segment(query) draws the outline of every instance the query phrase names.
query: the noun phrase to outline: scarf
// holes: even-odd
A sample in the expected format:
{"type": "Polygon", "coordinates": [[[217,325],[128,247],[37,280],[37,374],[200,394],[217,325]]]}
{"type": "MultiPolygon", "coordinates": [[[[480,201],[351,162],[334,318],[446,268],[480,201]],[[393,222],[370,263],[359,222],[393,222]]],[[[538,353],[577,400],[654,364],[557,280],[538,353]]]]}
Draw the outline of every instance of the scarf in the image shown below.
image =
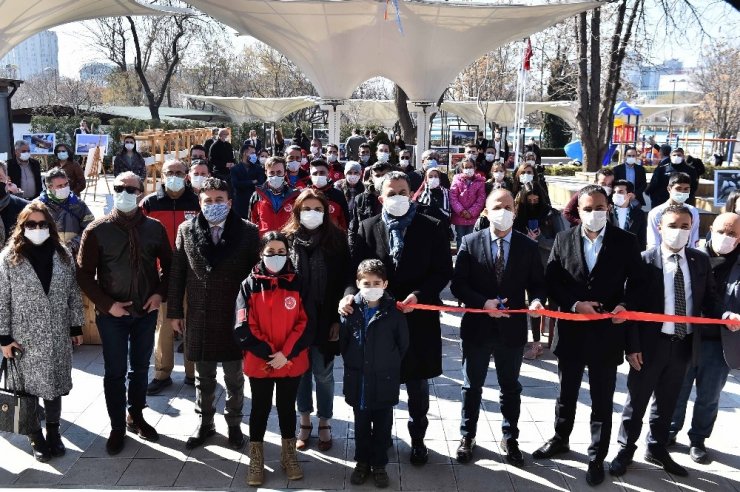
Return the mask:
{"type": "Polygon", "coordinates": [[[421,188],[415,201],[424,205],[431,206],[436,206],[433,202],[433,194],[435,190],[439,190],[441,193],[441,205],[439,209],[445,217],[450,217],[450,212],[449,191],[445,188],[441,186],[435,189],[430,188],[426,183],[423,188],[421,188]]]}
{"type": "Polygon", "coordinates": [[[139,235],[137,228],[145,219],[145,218],[138,206],[133,214],[125,214],[117,209],[114,209],[105,219],[127,232],[129,247],[129,262],[132,273],[131,280],[133,292],[137,292],[138,277],[141,261],[141,257],[139,235]]]}
{"type": "Polygon", "coordinates": [[[311,233],[301,228],[294,234],[291,255],[291,260],[302,280],[302,297],[307,300],[307,304],[317,306],[322,304],[325,296],[327,273],[327,266],[323,250],[320,244],[321,234],[317,232],[311,233]]]}
{"type": "Polygon", "coordinates": [[[389,232],[390,252],[395,266],[398,267],[402,253],[404,244],[404,233],[412,221],[416,214],[416,205],[412,202],[408,211],[405,216],[399,217],[390,216],[384,209],[381,217],[389,232]]]}

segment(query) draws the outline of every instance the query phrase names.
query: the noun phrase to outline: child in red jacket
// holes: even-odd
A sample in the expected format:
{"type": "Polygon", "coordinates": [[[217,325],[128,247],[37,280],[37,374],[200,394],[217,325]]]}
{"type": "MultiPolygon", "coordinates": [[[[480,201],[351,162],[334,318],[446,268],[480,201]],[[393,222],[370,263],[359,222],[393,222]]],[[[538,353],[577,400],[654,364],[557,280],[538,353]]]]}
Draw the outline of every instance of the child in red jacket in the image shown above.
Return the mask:
{"type": "Polygon", "coordinates": [[[250,382],[252,401],[252,408],[249,421],[250,434],[248,486],[260,486],[264,480],[264,465],[263,442],[272,403],[273,388],[276,392],[276,403],[282,440],[281,464],[289,480],[303,479],[303,472],[297,460],[295,431],[296,415],[295,404],[300,377],[309,367],[307,351],[308,341],[313,338],[305,330],[307,320],[300,294],[300,282],[288,257],[288,240],[283,234],[273,231],[265,234],[261,241],[261,260],[241,286],[236,305],[236,318],[235,335],[244,352],[243,369],[250,382]]]}

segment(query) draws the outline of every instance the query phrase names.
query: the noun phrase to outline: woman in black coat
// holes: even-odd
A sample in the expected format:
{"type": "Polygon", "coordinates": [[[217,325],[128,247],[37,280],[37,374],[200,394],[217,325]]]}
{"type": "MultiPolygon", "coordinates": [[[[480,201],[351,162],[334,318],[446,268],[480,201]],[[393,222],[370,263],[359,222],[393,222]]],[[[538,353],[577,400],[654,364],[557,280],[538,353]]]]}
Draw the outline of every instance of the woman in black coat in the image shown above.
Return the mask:
{"type": "Polygon", "coordinates": [[[312,394],[313,379],[315,380],[317,397],[316,408],[319,419],[319,451],[326,451],[333,447],[330,420],[333,415],[334,380],[333,371],[333,359],[338,353],[339,327],[339,316],[337,306],[343,294],[345,284],[349,274],[349,252],[345,234],[332,221],[329,212],[329,203],[322,192],[308,188],[303,190],[294,203],[291,218],[283,230],[290,242],[292,262],[302,279],[301,295],[308,320],[306,331],[314,334],[309,353],[311,370],[304,374],[298,389],[297,405],[301,418],[297,449],[304,449],[308,446],[312,429],[310,416],[314,409],[312,394]]]}

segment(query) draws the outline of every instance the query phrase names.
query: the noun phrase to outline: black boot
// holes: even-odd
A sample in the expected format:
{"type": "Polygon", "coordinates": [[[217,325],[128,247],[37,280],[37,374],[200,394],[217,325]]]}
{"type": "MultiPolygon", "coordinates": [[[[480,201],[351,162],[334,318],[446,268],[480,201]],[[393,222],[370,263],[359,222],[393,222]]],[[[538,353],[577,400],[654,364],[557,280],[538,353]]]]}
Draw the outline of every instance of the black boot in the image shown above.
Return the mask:
{"type": "Polygon", "coordinates": [[[46,441],[50,452],[53,457],[60,457],[64,455],[66,451],[64,444],[63,444],[59,430],[59,423],[47,423],[46,428],[47,432],[46,437],[46,441]]]}
{"type": "Polygon", "coordinates": [[[51,458],[51,454],[47,443],[45,439],[41,430],[39,430],[28,436],[29,441],[31,445],[33,455],[36,460],[40,462],[48,462],[51,458]]]}

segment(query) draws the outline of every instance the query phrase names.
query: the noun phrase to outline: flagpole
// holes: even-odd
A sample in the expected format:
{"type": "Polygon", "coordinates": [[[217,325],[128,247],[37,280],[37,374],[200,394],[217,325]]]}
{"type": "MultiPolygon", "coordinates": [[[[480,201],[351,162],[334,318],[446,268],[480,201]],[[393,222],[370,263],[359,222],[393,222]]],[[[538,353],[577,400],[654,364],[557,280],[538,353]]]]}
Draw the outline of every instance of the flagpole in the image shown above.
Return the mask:
{"type": "Polygon", "coordinates": [[[522,142],[521,130],[524,122],[524,107],[526,100],[526,92],[529,64],[532,55],[531,42],[528,37],[526,40],[526,49],[523,45],[520,51],[520,55],[523,51],[522,61],[518,73],[515,113],[515,167],[519,165],[520,150],[522,142]]]}

